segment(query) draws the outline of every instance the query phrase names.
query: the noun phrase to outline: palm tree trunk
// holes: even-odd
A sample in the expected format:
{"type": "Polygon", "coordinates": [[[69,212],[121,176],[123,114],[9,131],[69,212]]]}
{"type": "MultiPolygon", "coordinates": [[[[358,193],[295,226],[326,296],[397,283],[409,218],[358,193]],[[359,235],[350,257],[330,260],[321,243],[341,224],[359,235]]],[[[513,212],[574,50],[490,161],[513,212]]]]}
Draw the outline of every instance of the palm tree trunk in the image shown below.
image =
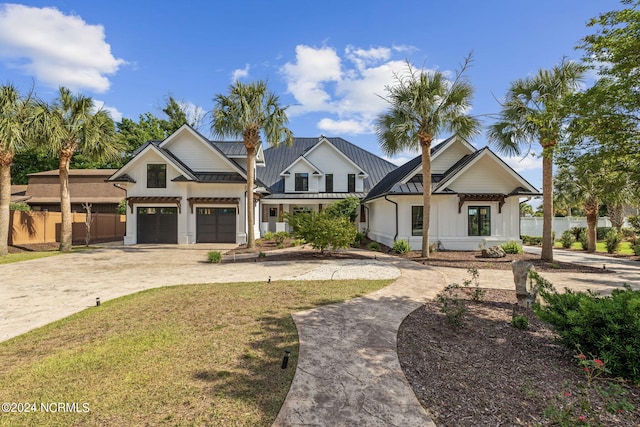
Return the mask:
{"type": "Polygon", "coordinates": [[[10,229],[10,217],[11,213],[10,208],[11,188],[11,178],[10,167],[14,156],[8,152],[0,150],[0,256],[4,256],[8,254],[8,244],[10,229]]]}
{"type": "Polygon", "coordinates": [[[421,148],[422,171],[423,177],[423,223],[421,256],[428,259],[430,255],[429,248],[430,244],[429,239],[430,215],[431,193],[431,154],[430,152],[431,140],[427,138],[421,138],[420,144],[421,148]]]}
{"type": "Polygon", "coordinates": [[[547,262],[553,262],[553,238],[552,234],[553,222],[553,164],[552,151],[543,150],[543,155],[543,229],[541,259],[547,262]]]}
{"type": "Polygon", "coordinates": [[[253,200],[253,192],[255,177],[254,164],[256,152],[256,148],[253,146],[246,146],[247,154],[247,188],[246,192],[247,194],[246,198],[247,220],[247,248],[251,249],[255,247],[255,235],[254,231],[255,217],[255,213],[253,200]]]}
{"type": "Polygon", "coordinates": [[[597,230],[596,231],[597,225],[599,205],[598,201],[592,198],[585,202],[585,211],[587,223],[587,235],[588,239],[587,252],[592,253],[596,252],[597,230]]]}
{"type": "Polygon", "coordinates": [[[72,248],[72,218],[70,197],[69,188],[69,168],[72,154],[69,154],[68,150],[62,150],[60,153],[59,168],[60,192],[61,220],[61,229],[59,250],[63,252],[69,252],[72,248]]]}

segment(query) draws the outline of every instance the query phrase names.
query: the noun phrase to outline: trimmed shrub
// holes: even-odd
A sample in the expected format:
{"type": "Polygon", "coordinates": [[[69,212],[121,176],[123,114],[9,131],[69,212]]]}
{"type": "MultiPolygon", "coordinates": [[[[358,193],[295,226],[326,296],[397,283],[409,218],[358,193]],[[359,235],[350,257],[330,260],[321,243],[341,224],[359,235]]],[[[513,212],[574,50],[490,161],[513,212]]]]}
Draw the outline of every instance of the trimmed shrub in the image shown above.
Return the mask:
{"type": "Polygon", "coordinates": [[[516,314],[512,317],[511,324],[515,328],[523,330],[527,330],[528,328],[528,318],[525,316],[516,314]]]}
{"type": "Polygon", "coordinates": [[[605,240],[607,235],[612,229],[612,227],[596,227],[596,239],[599,240],[605,240]]]}
{"type": "Polygon", "coordinates": [[[635,232],[636,234],[640,234],[640,215],[634,215],[636,216],[631,216],[627,217],[627,220],[635,232]]]}
{"type": "Polygon", "coordinates": [[[610,254],[617,252],[619,248],[621,240],[621,236],[616,229],[611,228],[608,232],[605,237],[605,243],[607,251],[610,254]]]}
{"type": "Polygon", "coordinates": [[[291,246],[294,247],[300,246],[304,244],[306,242],[302,239],[292,239],[290,243],[291,246]]]}
{"type": "Polygon", "coordinates": [[[568,249],[572,247],[572,246],[574,242],[575,244],[576,238],[574,234],[571,230],[567,230],[562,233],[560,240],[560,242],[563,248],[568,249]]]}
{"type": "Polygon", "coordinates": [[[510,254],[519,254],[523,253],[523,249],[521,245],[516,241],[510,241],[506,243],[505,243],[499,246],[504,250],[505,253],[510,254]]]}
{"type": "Polygon", "coordinates": [[[523,244],[527,245],[531,245],[538,246],[542,245],[542,237],[532,236],[523,235],[521,238],[523,242],[523,244]]]}
{"type": "Polygon", "coordinates": [[[568,230],[571,231],[577,241],[579,241],[579,237],[582,232],[585,232],[586,234],[586,228],[584,227],[573,227],[568,230]]]}
{"type": "Polygon", "coordinates": [[[587,232],[585,228],[581,228],[578,235],[577,240],[581,245],[582,249],[586,251],[588,248],[588,239],[587,232]]]}
{"type": "Polygon", "coordinates": [[[568,290],[564,293],[559,293],[547,282],[532,271],[530,275],[533,279],[542,284],[539,293],[545,304],[534,304],[534,311],[538,317],[550,324],[559,335],[561,343],[572,352],[579,348],[582,353],[595,355],[604,360],[612,375],[629,379],[640,385],[640,359],[637,352],[640,346],[640,292],[629,289],[613,289],[611,296],[602,297],[591,291],[586,293],[568,290]]]}
{"type": "Polygon", "coordinates": [[[636,256],[640,256],[640,244],[637,244],[632,247],[632,249],[633,251],[636,256]]]}
{"type": "Polygon", "coordinates": [[[410,252],[411,250],[410,244],[406,240],[402,239],[398,240],[396,240],[393,245],[393,251],[398,254],[404,254],[410,252]]]}
{"type": "Polygon", "coordinates": [[[221,263],[222,259],[222,255],[221,252],[217,251],[209,251],[207,255],[209,264],[210,263],[221,263]]]}
{"type": "Polygon", "coordinates": [[[622,227],[621,230],[622,235],[624,239],[633,239],[635,238],[635,234],[633,229],[628,227],[622,227]]]}
{"type": "Polygon", "coordinates": [[[368,246],[369,250],[374,251],[380,251],[381,249],[380,244],[377,242],[370,242],[368,246]]]}
{"type": "Polygon", "coordinates": [[[269,231],[264,234],[263,239],[269,241],[274,239],[275,233],[270,231],[269,231]]]}
{"type": "Polygon", "coordinates": [[[273,239],[277,244],[278,246],[283,244],[285,239],[289,237],[289,233],[288,233],[284,231],[279,231],[281,232],[276,232],[273,237],[273,239]]]}

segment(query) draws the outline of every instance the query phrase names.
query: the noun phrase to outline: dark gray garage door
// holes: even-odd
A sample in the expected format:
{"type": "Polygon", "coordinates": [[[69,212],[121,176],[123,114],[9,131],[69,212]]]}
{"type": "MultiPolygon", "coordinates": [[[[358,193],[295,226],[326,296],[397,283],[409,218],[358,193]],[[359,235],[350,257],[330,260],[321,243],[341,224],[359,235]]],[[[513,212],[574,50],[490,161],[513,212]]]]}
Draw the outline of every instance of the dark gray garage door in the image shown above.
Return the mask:
{"type": "Polygon", "coordinates": [[[232,208],[197,208],[196,233],[196,241],[199,243],[236,243],[236,207],[232,208]]]}
{"type": "Polygon", "coordinates": [[[177,208],[171,207],[137,207],[137,243],[166,243],[177,244],[177,221],[178,215],[177,208]]]}

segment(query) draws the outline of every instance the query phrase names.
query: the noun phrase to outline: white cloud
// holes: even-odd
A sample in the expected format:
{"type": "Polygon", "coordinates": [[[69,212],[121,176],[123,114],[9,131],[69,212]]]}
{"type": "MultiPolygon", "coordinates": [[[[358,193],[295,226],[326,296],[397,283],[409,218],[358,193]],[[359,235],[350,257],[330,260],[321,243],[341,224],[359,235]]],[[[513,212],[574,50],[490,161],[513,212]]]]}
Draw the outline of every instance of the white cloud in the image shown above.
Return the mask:
{"type": "Polygon", "coordinates": [[[403,156],[397,156],[391,157],[385,156],[381,156],[383,159],[388,161],[398,166],[402,166],[403,165],[414,158],[415,158],[415,156],[411,157],[403,156]]]}
{"type": "Polygon", "coordinates": [[[542,168],[542,159],[538,154],[533,153],[524,157],[501,157],[507,164],[517,172],[520,173],[527,171],[537,170],[542,168]]]}
{"type": "Polygon", "coordinates": [[[335,120],[328,118],[323,118],[318,122],[317,126],[319,129],[328,133],[341,134],[360,134],[368,130],[361,124],[363,123],[353,120],[335,120]]]}
{"type": "Polygon", "coordinates": [[[341,68],[341,61],[336,52],[330,48],[314,48],[298,44],[296,48],[296,63],[287,63],[281,68],[286,78],[289,92],[293,94],[299,104],[290,107],[290,115],[316,111],[331,111],[335,109],[330,104],[331,96],[325,87],[329,83],[339,81],[342,75],[341,68]]]}
{"type": "Polygon", "coordinates": [[[387,101],[383,98],[386,94],[385,87],[395,83],[395,75],[406,73],[407,65],[404,59],[394,59],[392,55],[412,50],[411,46],[375,47],[365,49],[349,45],[345,49],[342,56],[332,47],[317,48],[299,44],[296,48],[296,61],[287,63],[280,69],[287,82],[287,89],[295,98],[297,103],[288,110],[290,116],[308,113],[324,113],[331,117],[323,117],[317,125],[320,130],[357,134],[373,132],[373,123],[375,118],[388,107],[387,101]]]}
{"type": "Polygon", "coordinates": [[[86,89],[101,93],[109,89],[110,83],[106,76],[114,73],[126,62],[113,56],[110,45],[105,41],[104,27],[100,25],[90,25],[78,16],[65,15],[57,9],[49,7],[39,8],[15,4],[5,4],[0,7],[0,58],[10,66],[21,69],[51,87],[66,86],[73,90],[86,89]]]}
{"type": "Polygon", "coordinates": [[[94,99],[94,109],[95,111],[102,110],[107,111],[112,119],[116,122],[118,122],[122,121],[123,114],[116,108],[114,107],[106,106],[104,102],[104,101],[94,99]]]}
{"type": "Polygon", "coordinates": [[[243,78],[244,78],[248,77],[250,68],[249,64],[246,64],[244,68],[242,69],[237,69],[233,71],[232,76],[232,82],[236,83],[235,82],[243,78]]]}
{"type": "Polygon", "coordinates": [[[182,110],[186,114],[188,123],[192,124],[195,129],[199,131],[202,131],[205,125],[204,120],[207,113],[205,109],[200,106],[190,102],[178,101],[179,104],[182,110]]]}

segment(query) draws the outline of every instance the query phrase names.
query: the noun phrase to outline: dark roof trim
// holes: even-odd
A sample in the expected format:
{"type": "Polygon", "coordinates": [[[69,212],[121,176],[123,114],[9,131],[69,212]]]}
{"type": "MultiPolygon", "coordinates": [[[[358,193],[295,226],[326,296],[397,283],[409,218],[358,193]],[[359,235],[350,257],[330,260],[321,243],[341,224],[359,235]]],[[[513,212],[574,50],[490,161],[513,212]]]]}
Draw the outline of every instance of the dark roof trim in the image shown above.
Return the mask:
{"type": "Polygon", "coordinates": [[[110,179],[110,178],[104,181],[115,182],[125,182],[136,183],[136,181],[131,177],[127,174],[124,174],[114,179],[110,179]]]}

